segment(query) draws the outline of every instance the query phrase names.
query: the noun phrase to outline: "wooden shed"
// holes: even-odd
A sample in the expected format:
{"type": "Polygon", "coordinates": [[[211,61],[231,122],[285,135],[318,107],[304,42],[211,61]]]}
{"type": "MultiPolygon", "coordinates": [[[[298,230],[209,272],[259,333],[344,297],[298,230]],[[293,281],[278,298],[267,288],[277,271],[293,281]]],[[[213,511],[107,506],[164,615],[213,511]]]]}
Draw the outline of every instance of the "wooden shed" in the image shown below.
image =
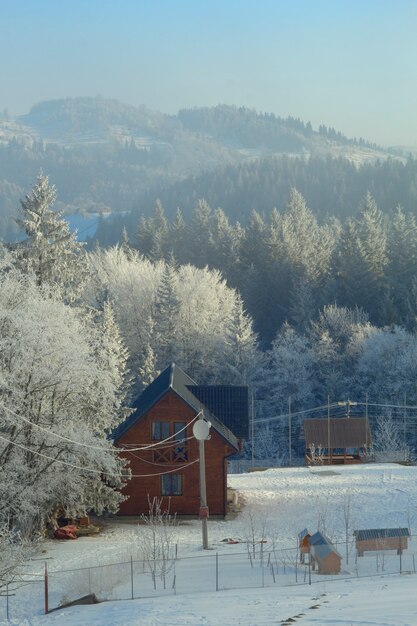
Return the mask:
{"type": "Polygon", "coordinates": [[[303,423],[305,450],[305,460],[308,465],[315,464],[329,465],[334,464],[350,464],[366,462],[368,453],[371,446],[371,434],[368,419],[355,417],[339,417],[337,418],[329,418],[307,419],[303,423]]]}
{"type": "Polygon", "coordinates": [[[195,516],[199,514],[200,506],[199,465],[199,445],[193,434],[193,424],[197,416],[204,412],[204,418],[211,423],[210,437],[205,443],[205,455],[207,498],[210,515],[225,517],[227,510],[227,458],[240,450],[240,438],[247,434],[249,417],[248,390],[246,386],[211,386],[207,388],[198,385],[177,366],[173,363],[157,377],[134,402],[132,415],[113,432],[114,444],[124,450],[119,454],[127,459],[133,476],[123,489],[123,494],[128,497],[120,506],[119,515],[139,515],[149,513],[149,500],[162,499],[162,508],[173,514],[195,516]],[[212,406],[221,414],[223,419],[233,425],[236,434],[213,412],[212,406]]]}
{"type": "Polygon", "coordinates": [[[304,564],[305,558],[305,554],[310,554],[310,541],[311,535],[305,527],[298,535],[299,546],[300,558],[300,562],[304,564]]]}
{"type": "Polygon", "coordinates": [[[373,551],[396,550],[398,555],[408,547],[408,539],[410,535],[408,528],[386,528],[384,529],[373,529],[355,530],[354,533],[356,544],[357,556],[362,557],[365,551],[373,551]]]}
{"type": "Polygon", "coordinates": [[[311,536],[309,541],[310,545],[310,551],[312,568],[314,571],[317,564],[319,573],[328,575],[333,574],[339,574],[341,569],[341,556],[328,538],[320,532],[317,532],[311,536]]]}

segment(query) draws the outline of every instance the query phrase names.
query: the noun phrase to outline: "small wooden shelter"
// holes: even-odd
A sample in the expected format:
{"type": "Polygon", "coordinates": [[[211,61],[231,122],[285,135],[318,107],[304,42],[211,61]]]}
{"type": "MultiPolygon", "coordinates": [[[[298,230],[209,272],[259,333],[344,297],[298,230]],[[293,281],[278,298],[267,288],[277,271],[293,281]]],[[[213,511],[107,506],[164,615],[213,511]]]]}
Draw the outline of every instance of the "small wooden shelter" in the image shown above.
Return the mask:
{"type": "Polygon", "coordinates": [[[371,445],[371,435],[368,418],[341,417],[339,418],[328,418],[306,419],[303,423],[305,446],[305,457],[307,465],[316,464],[330,465],[335,464],[350,464],[366,462],[369,449],[371,445]]]}
{"type": "Polygon", "coordinates": [[[402,554],[402,551],[408,547],[408,539],[410,535],[408,528],[386,528],[384,529],[373,529],[355,530],[354,533],[356,544],[357,556],[362,557],[365,551],[397,550],[397,554],[402,554]]]}
{"type": "Polygon", "coordinates": [[[339,574],[341,567],[341,556],[328,538],[320,532],[317,532],[309,538],[310,550],[310,555],[312,568],[314,571],[317,563],[319,574],[339,574]]]}
{"type": "Polygon", "coordinates": [[[311,535],[305,527],[298,535],[299,544],[300,560],[301,563],[304,563],[305,559],[305,554],[310,554],[310,541],[311,535]]]}

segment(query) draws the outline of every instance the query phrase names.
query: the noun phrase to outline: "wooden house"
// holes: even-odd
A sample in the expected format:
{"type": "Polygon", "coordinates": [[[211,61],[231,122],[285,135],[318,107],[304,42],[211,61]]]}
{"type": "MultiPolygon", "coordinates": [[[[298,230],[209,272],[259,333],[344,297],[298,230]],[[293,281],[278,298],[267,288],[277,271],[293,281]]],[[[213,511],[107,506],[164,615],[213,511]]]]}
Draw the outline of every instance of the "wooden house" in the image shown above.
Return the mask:
{"type": "Polygon", "coordinates": [[[328,418],[308,419],[303,422],[305,453],[305,460],[308,465],[315,464],[331,465],[336,464],[350,464],[366,462],[371,444],[371,434],[368,419],[355,417],[340,417],[336,418],[328,418]]]}
{"type": "Polygon", "coordinates": [[[410,535],[408,528],[386,528],[384,529],[375,529],[355,530],[354,533],[356,544],[357,556],[362,557],[365,551],[373,551],[396,550],[397,554],[401,554],[403,550],[408,548],[408,539],[410,535]]]}
{"type": "Polygon", "coordinates": [[[249,411],[247,386],[199,386],[177,366],[173,364],[165,370],[146,388],[133,405],[134,410],[130,417],[116,429],[113,435],[115,445],[124,450],[119,454],[129,460],[132,477],[123,489],[123,494],[129,498],[121,503],[119,515],[137,515],[149,513],[149,500],[162,499],[162,508],[173,514],[195,516],[199,514],[200,504],[199,473],[199,443],[193,436],[193,424],[197,416],[204,414],[204,418],[211,423],[210,437],[205,443],[207,503],[211,515],[224,517],[227,511],[227,458],[239,451],[241,439],[248,436],[249,411]]]}
{"type": "Polygon", "coordinates": [[[312,569],[315,570],[317,564],[319,574],[340,574],[341,562],[342,557],[327,537],[319,532],[317,532],[309,538],[310,548],[310,554],[312,569]]]}

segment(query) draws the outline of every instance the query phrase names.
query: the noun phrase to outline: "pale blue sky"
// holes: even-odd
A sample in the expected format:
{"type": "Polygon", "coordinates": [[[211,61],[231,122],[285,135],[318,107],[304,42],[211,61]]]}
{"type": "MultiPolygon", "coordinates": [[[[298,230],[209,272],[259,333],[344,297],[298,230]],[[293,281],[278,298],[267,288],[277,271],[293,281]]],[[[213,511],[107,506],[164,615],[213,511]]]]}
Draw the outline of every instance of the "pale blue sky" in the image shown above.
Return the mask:
{"type": "Polygon", "coordinates": [[[13,114],[26,113],[35,102],[50,99],[98,94],[136,105],[143,104],[163,112],[176,112],[179,108],[223,103],[247,106],[284,116],[291,115],[309,121],[316,127],[322,122],[350,136],[362,136],[382,144],[417,145],[417,1],[410,0],[121,0],[117,3],[103,0],[0,0],[0,110],[6,109],[13,114]]]}

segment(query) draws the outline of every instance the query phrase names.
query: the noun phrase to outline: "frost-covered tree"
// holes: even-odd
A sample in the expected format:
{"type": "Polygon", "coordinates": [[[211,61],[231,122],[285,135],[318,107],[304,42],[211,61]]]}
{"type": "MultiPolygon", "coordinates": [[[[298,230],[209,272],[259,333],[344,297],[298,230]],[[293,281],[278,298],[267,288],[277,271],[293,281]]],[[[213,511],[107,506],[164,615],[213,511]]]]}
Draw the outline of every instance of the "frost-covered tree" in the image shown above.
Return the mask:
{"type": "Polygon", "coordinates": [[[316,312],[316,305],[312,286],[306,277],[301,277],[293,286],[290,296],[290,319],[296,329],[302,331],[306,330],[310,322],[314,319],[316,312]]]}
{"type": "Polygon", "coordinates": [[[179,312],[180,304],[177,294],[177,275],[175,269],[171,264],[167,263],[164,268],[157,292],[154,310],[154,345],[156,344],[158,349],[157,354],[158,359],[157,368],[161,371],[171,363],[175,361],[176,356],[177,334],[177,321],[179,312]]]}
{"type": "Polygon", "coordinates": [[[164,269],[163,263],[154,264],[140,256],[137,251],[130,250],[128,256],[119,246],[105,250],[99,249],[87,255],[87,262],[90,278],[84,293],[85,303],[102,311],[105,301],[110,300],[125,344],[129,352],[128,367],[132,377],[139,377],[131,389],[131,394],[135,395],[143,388],[142,379],[150,383],[149,376],[156,372],[156,354],[154,346],[154,326],[155,306],[158,289],[164,269]]]}
{"type": "Polygon", "coordinates": [[[264,374],[264,358],[258,347],[257,337],[253,330],[253,323],[249,316],[245,313],[243,300],[237,293],[229,321],[226,328],[226,346],[224,362],[222,369],[224,373],[224,382],[229,384],[246,385],[250,387],[251,392],[254,392],[259,386],[264,374]]]}
{"type": "Polygon", "coordinates": [[[169,252],[174,255],[175,259],[180,263],[187,261],[187,227],[181,210],[177,208],[174,218],[169,227],[169,252]]]}
{"type": "MultiPolygon", "coordinates": [[[[227,364],[230,355],[231,327],[245,337],[251,323],[242,309],[242,303],[234,290],[229,288],[219,272],[187,265],[178,268],[159,262],[154,264],[132,251],[128,256],[119,247],[107,250],[98,250],[88,255],[88,264],[91,270],[91,279],[85,291],[86,302],[91,306],[101,308],[105,299],[110,299],[125,343],[129,351],[129,370],[135,376],[139,376],[137,383],[131,390],[132,395],[137,394],[152,377],[170,361],[174,361],[200,383],[236,381],[237,370],[228,369],[227,364]]],[[[245,350],[254,350],[254,364],[256,352],[252,334],[247,343],[245,350]]],[[[244,362],[242,351],[239,366],[249,368],[247,355],[244,362]]],[[[247,374],[242,370],[239,375],[242,382],[247,374]]]]}
{"type": "Polygon", "coordinates": [[[22,566],[34,551],[35,543],[31,529],[19,530],[15,528],[11,528],[8,522],[2,521],[0,524],[0,597],[4,588],[19,579],[22,566]]]}
{"type": "Polygon", "coordinates": [[[355,371],[356,381],[359,397],[363,397],[367,394],[371,402],[394,404],[402,404],[406,393],[409,402],[415,403],[416,397],[416,391],[415,382],[417,378],[417,340],[415,336],[409,333],[403,328],[394,326],[394,327],[381,329],[373,328],[368,337],[364,340],[355,371]]]}
{"type": "Polygon", "coordinates": [[[397,207],[389,232],[388,241],[389,261],[387,269],[391,301],[395,312],[395,317],[394,321],[405,326],[410,329],[415,328],[417,307],[417,285],[416,281],[417,271],[417,224],[414,216],[405,214],[401,207],[397,207]]]}
{"type": "Polygon", "coordinates": [[[188,258],[192,264],[200,268],[210,264],[210,259],[212,255],[212,249],[213,245],[211,229],[212,212],[211,208],[204,199],[199,199],[193,211],[192,218],[188,230],[188,258]]]}
{"type": "Polygon", "coordinates": [[[16,262],[21,269],[26,272],[33,272],[39,287],[47,285],[58,288],[66,301],[71,302],[78,298],[81,292],[86,276],[84,261],[83,244],[77,241],[76,234],[70,231],[68,223],[63,218],[61,213],[53,210],[53,206],[56,199],[56,188],[50,184],[47,176],[40,174],[30,193],[21,202],[21,209],[22,217],[17,221],[27,238],[15,245],[16,262]]]}
{"type": "Polygon", "coordinates": [[[350,309],[333,305],[329,305],[324,307],[316,321],[311,324],[309,335],[316,362],[315,377],[315,394],[319,403],[326,402],[329,395],[332,399],[348,397],[356,397],[357,388],[353,379],[357,361],[362,351],[363,342],[372,332],[372,327],[369,323],[367,315],[362,309],[350,309]]]}
{"type": "Polygon", "coordinates": [[[107,435],[126,415],[123,405],[123,386],[125,353],[109,309],[104,310],[101,320],[94,314],[81,318],[78,310],[65,305],[47,285],[40,288],[32,274],[25,275],[5,264],[0,270],[0,497],[2,504],[0,518],[22,523],[27,519],[38,519],[40,524],[48,516],[60,510],[73,515],[93,509],[100,513],[106,508],[115,511],[122,497],[116,488],[122,486],[122,465],[107,435]]]}
{"type": "Polygon", "coordinates": [[[387,251],[387,238],[386,229],[380,212],[371,194],[368,192],[360,203],[358,218],[348,220],[339,243],[338,250],[334,260],[336,270],[337,298],[339,303],[350,307],[357,306],[363,308],[368,314],[373,323],[383,323],[386,318],[389,305],[389,293],[386,275],[388,262],[387,251]]]}
{"type": "Polygon", "coordinates": [[[375,456],[375,460],[379,462],[411,462],[413,455],[411,448],[407,440],[404,432],[402,420],[395,419],[390,411],[384,415],[380,415],[376,418],[373,433],[373,451],[375,456]]]}
{"type": "Polygon", "coordinates": [[[180,303],[177,334],[178,338],[178,361],[183,369],[199,382],[204,383],[224,382],[221,374],[226,358],[228,331],[228,322],[232,316],[237,292],[229,288],[219,272],[212,271],[207,268],[199,269],[192,266],[181,266],[178,272],[178,292],[180,303]]]}
{"type": "Polygon", "coordinates": [[[288,409],[288,399],[291,395],[292,408],[296,411],[310,406],[314,402],[313,385],[315,370],[315,357],[307,338],[299,334],[288,324],[285,323],[273,342],[268,355],[270,377],[266,380],[270,391],[268,399],[268,411],[275,415],[285,413],[288,409]]]}

